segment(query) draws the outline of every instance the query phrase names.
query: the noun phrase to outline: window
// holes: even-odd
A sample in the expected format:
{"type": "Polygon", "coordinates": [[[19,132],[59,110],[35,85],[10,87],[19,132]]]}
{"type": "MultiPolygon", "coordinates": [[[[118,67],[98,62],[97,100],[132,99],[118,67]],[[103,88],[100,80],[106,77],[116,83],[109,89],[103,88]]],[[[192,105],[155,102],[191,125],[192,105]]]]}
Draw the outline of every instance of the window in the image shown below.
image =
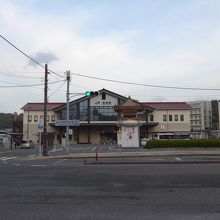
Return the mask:
{"type": "Polygon", "coordinates": [[[55,115],[52,115],[51,117],[51,121],[54,122],[55,120],[55,115]]]}
{"type": "Polygon", "coordinates": [[[32,115],[28,115],[28,122],[31,122],[32,120],[32,115]]]}
{"type": "Polygon", "coordinates": [[[178,121],[178,115],[175,115],[174,117],[175,121],[178,121]]]}
{"type": "Polygon", "coordinates": [[[150,121],[154,121],[154,119],[153,115],[150,115],[150,121]]]}
{"type": "Polygon", "coordinates": [[[180,121],[184,121],[184,115],[182,115],[184,114],[180,115],[180,121]]]}
{"type": "Polygon", "coordinates": [[[47,122],[49,122],[49,115],[47,115],[47,122]]]}
{"type": "Polygon", "coordinates": [[[172,115],[169,115],[169,121],[172,121],[172,115]]]}
{"type": "Polygon", "coordinates": [[[36,115],[34,115],[34,122],[37,122],[38,120],[38,116],[36,115]]]}
{"type": "Polygon", "coordinates": [[[45,117],[42,115],[40,115],[40,119],[43,119],[45,117]]]}
{"type": "Polygon", "coordinates": [[[80,120],[84,121],[88,120],[88,100],[83,100],[85,101],[81,101],[79,105],[80,115],[80,120]]]}
{"type": "MultiPolygon", "coordinates": [[[[116,121],[117,119],[117,114],[114,110],[114,107],[112,106],[91,106],[90,109],[90,117],[91,121],[116,121]]],[[[130,117],[129,112],[127,116],[126,114],[125,117],[130,117]]]]}
{"type": "Polygon", "coordinates": [[[106,93],[102,93],[102,100],[106,100],[106,93]]]}
{"type": "Polygon", "coordinates": [[[163,115],[163,121],[167,121],[167,115],[163,115]]]}

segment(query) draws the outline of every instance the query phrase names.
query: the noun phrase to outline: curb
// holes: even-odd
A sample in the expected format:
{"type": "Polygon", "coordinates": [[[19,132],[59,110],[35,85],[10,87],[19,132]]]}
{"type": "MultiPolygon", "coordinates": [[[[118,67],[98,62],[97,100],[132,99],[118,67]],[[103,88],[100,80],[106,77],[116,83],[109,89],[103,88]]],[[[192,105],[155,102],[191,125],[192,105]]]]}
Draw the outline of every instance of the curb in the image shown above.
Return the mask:
{"type": "MultiPolygon", "coordinates": [[[[99,158],[135,158],[142,157],[140,158],[147,157],[164,157],[181,156],[188,157],[193,156],[197,157],[195,156],[220,156],[220,153],[206,152],[182,152],[162,152],[164,153],[158,152],[150,152],[152,153],[138,154],[122,154],[124,153],[118,154],[113,154],[103,153],[105,154],[100,153],[98,157],[99,158]]],[[[88,154],[84,153],[79,155],[75,154],[64,155],[39,157],[40,156],[32,157],[20,157],[20,159],[32,160],[36,160],[57,159],[89,159],[96,158],[96,155],[94,154],[88,154]]]]}
{"type": "Polygon", "coordinates": [[[152,161],[140,162],[134,161],[116,162],[107,162],[89,163],[85,163],[85,165],[142,165],[146,164],[152,165],[163,164],[167,165],[172,164],[189,164],[219,164],[220,162],[220,160],[215,160],[217,161],[212,160],[214,161],[154,161],[156,162],[152,161]]]}

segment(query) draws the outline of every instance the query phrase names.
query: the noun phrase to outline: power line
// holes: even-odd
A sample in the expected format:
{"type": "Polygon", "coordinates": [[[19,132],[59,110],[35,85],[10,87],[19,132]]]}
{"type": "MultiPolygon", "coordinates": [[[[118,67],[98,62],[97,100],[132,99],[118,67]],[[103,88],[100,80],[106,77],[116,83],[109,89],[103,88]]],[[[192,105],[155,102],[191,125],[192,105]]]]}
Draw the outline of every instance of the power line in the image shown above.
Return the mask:
{"type": "Polygon", "coordinates": [[[66,82],[66,80],[64,80],[64,82],[52,93],[47,97],[49,98],[57,92],[66,82]]]}
{"type": "Polygon", "coordinates": [[[24,76],[19,75],[15,74],[11,74],[3,73],[0,72],[0,75],[8,77],[16,78],[20,78],[33,79],[43,79],[43,77],[38,77],[24,76]]]}
{"type": "MultiPolygon", "coordinates": [[[[45,69],[45,66],[41,64],[37,61],[28,55],[23,51],[16,46],[0,34],[0,37],[9,44],[25,56],[33,62],[35,63],[44,69],[45,69]]],[[[48,70],[48,71],[54,74],[63,78],[65,78],[65,77],[49,69],[48,70]]]]}
{"type": "Polygon", "coordinates": [[[0,37],[13,47],[25,56],[30,59],[30,60],[43,68],[44,68],[44,66],[34,59],[32,58],[24,52],[17,47],[12,43],[6,39],[6,38],[1,35],[0,36],[0,37]]]}
{"type": "Polygon", "coordinates": [[[169,89],[184,90],[192,90],[215,91],[220,91],[220,88],[212,88],[214,89],[208,88],[204,88],[188,87],[184,87],[170,86],[158,85],[148,84],[136,83],[125,81],[116,80],[104,78],[97,77],[85,75],[84,74],[72,73],[73,75],[81,77],[93,79],[103,81],[118,83],[132,85],[141,86],[157,88],[169,89]]]}
{"type": "MultiPolygon", "coordinates": [[[[14,88],[29,87],[42,86],[45,84],[36,84],[22,85],[16,84],[15,86],[14,84],[10,86],[0,86],[0,88],[14,88]]],[[[65,81],[66,80],[59,80],[61,81],[57,81],[48,83],[49,84],[54,84],[65,81]]],[[[4,83],[10,84],[12,83],[5,82],[4,83]]]]}

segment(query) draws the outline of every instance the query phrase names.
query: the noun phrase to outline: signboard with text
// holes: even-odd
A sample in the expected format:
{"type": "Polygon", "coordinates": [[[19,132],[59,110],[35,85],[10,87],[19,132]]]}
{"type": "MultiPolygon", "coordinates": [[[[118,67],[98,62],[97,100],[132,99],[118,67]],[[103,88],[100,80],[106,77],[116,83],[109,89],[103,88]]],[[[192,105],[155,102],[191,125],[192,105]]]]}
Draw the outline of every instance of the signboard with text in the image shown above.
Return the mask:
{"type": "Polygon", "coordinates": [[[37,128],[39,133],[42,132],[43,132],[44,126],[44,120],[42,119],[40,119],[38,123],[37,128]]]}
{"type": "Polygon", "coordinates": [[[57,127],[62,126],[79,126],[80,125],[80,121],[78,120],[57,120],[59,121],[55,122],[55,126],[59,126],[57,127]]]}

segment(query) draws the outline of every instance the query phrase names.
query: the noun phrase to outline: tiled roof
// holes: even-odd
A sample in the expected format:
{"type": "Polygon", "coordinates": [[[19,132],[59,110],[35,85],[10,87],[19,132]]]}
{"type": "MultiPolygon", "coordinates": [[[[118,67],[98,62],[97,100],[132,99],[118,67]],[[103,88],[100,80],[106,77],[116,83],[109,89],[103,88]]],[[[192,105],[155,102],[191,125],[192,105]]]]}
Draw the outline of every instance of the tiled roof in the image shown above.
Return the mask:
{"type": "Polygon", "coordinates": [[[144,106],[140,103],[136,101],[133,100],[129,97],[127,101],[124,104],[120,105],[116,105],[114,109],[115,109],[116,112],[121,112],[125,113],[126,112],[131,112],[129,113],[133,112],[134,113],[142,111],[141,112],[144,110],[144,106]]]}
{"type": "MultiPolygon", "coordinates": [[[[43,111],[44,109],[44,103],[28,103],[24,105],[21,109],[25,111],[43,111]]],[[[65,105],[65,103],[48,103],[47,106],[47,110],[49,110],[49,111],[54,109],[55,108],[65,105]]]]}
{"type": "Polygon", "coordinates": [[[191,109],[191,106],[185,102],[143,102],[141,103],[145,106],[151,107],[155,109],[173,109],[186,110],[191,109]]]}

